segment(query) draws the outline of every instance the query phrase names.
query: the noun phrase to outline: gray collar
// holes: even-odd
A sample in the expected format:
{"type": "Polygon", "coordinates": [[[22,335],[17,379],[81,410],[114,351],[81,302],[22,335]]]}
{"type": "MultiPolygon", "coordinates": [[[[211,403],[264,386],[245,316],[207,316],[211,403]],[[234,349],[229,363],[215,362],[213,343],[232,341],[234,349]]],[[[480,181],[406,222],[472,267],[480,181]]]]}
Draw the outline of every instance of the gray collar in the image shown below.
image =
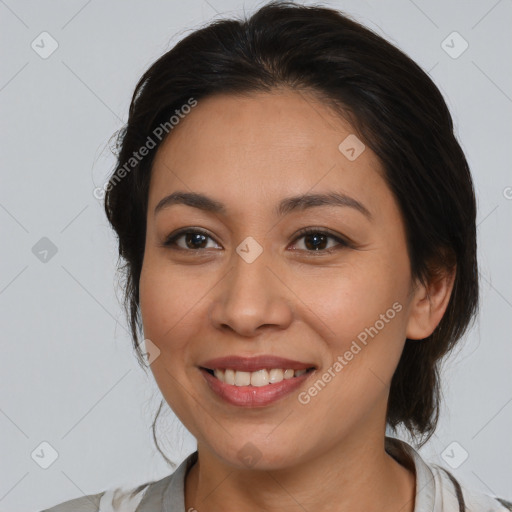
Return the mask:
{"type": "Polygon", "coordinates": [[[402,465],[415,472],[416,477],[415,500],[414,512],[433,512],[436,499],[436,490],[434,474],[430,468],[415,449],[407,443],[399,439],[385,436],[385,451],[402,465]]]}

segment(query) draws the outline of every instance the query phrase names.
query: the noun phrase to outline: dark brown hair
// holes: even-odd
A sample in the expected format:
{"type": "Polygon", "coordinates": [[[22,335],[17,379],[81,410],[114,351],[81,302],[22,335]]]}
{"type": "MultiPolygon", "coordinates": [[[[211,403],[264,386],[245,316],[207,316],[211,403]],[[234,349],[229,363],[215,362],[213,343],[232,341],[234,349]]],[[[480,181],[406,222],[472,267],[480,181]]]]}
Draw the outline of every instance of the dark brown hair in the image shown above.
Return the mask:
{"type": "Polygon", "coordinates": [[[106,188],[105,212],[119,239],[119,271],[124,276],[125,302],[135,349],[141,363],[142,358],[138,345],[142,331],[139,306],[139,282],[144,252],[149,183],[153,159],[164,137],[155,141],[154,132],[193,97],[197,101],[215,94],[249,94],[253,92],[269,92],[282,87],[314,94],[351,123],[360,138],[379,158],[385,171],[385,178],[400,208],[405,227],[412,276],[425,284],[441,271],[456,268],[454,287],[446,312],[432,335],[421,341],[407,340],[400,361],[392,379],[387,412],[387,425],[394,430],[401,423],[414,438],[426,436],[420,446],[430,438],[437,426],[440,404],[439,364],[469,327],[478,307],[478,274],[476,254],[476,205],[472,181],[466,158],[454,134],[451,116],[442,95],[428,75],[409,57],[377,34],[336,10],[318,6],[301,6],[288,2],[270,2],[245,20],[217,20],[191,33],[156,61],[144,74],[137,85],[130,105],[128,121],[117,136],[117,165],[106,188]],[[148,136],[156,143],[146,156],[137,161],[127,170],[126,164],[142,146],[147,145],[148,136]]]}

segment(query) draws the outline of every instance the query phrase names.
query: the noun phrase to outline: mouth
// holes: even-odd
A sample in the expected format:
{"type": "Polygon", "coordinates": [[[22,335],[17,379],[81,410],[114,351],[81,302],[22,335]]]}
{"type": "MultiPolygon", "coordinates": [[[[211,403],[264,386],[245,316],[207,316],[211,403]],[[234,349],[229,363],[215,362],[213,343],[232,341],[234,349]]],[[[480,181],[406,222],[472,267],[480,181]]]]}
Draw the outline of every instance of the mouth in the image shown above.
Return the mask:
{"type": "Polygon", "coordinates": [[[216,368],[212,369],[204,367],[199,368],[206,372],[221,382],[232,386],[241,387],[260,387],[278,384],[286,380],[296,379],[315,370],[314,366],[302,369],[284,368],[263,368],[256,371],[248,371],[236,370],[232,368],[216,368]]]}
{"type": "Polygon", "coordinates": [[[313,363],[307,363],[269,355],[262,355],[251,357],[244,357],[232,355],[203,362],[198,368],[207,384],[207,388],[218,401],[219,397],[222,403],[247,408],[264,407],[283,399],[305,384],[318,369],[313,363]]]}
{"type": "Polygon", "coordinates": [[[224,403],[244,407],[261,407],[269,405],[289,395],[303,385],[318,368],[313,364],[267,354],[261,355],[248,357],[233,355],[217,358],[202,362],[199,369],[210,391],[224,403]]]}

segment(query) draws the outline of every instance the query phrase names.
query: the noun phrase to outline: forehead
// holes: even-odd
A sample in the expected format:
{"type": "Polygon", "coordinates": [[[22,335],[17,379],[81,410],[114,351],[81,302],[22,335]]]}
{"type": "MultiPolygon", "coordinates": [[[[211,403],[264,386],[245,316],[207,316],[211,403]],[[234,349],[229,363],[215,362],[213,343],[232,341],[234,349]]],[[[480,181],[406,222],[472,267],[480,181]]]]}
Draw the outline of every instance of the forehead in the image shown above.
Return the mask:
{"type": "Polygon", "coordinates": [[[150,205],[154,205],[162,195],[176,189],[207,192],[226,201],[243,199],[249,202],[309,191],[314,187],[316,192],[332,190],[357,194],[363,199],[375,201],[388,188],[381,177],[382,167],[376,155],[367,147],[361,146],[365,150],[355,159],[349,159],[340,147],[346,140],[358,142],[353,127],[318,98],[308,93],[280,89],[271,93],[254,93],[246,96],[218,95],[199,100],[197,106],[181,119],[159,149],[153,164],[150,191],[150,205]]]}

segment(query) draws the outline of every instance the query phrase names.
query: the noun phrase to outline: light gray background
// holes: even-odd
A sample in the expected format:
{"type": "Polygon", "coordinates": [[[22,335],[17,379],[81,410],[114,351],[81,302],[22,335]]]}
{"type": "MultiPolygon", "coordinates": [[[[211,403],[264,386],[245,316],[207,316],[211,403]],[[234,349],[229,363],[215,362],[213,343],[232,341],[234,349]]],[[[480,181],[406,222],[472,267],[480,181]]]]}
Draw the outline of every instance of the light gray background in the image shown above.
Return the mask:
{"type": "MultiPolygon", "coordinates": [[[[146,376],[136,363],[115,284],[116,242],[92,189],[103,184],[115,161],[108,150],[108,139],[124,123],[134,85],[148,66],[186,34],[214,18],[253,12],[262,2],[236,0],[146,1],[0,1],[1,38],[0,121],[2,128],[0,210],[2,237],[0,288],[1,336],[0,439],[0,511],[38,510],[84,494],[96,493],[114,485],[135,485],[171,472],[154,447],[149,429],[161,395],[150,373],[146,376]],[[60,45],[48,59],[41,58],[30,45],[46,30],[60,45]],[[42,469],[30,455],[45,441],[55,448],[59,458],[47,469],[42,469]],[[57,253],[44,264],[31,249],[44,236],[57,246],[57,253]]],[[[482,308],[478,323],[468,335],[460,352],[446,364],[443,415],[435,438],[419,452],[427,459],[451,469],[440,454],[455,440],[453,459],[468,451],[468,459],[452,472],[468,486],[512,499],[512,419],[511,346],[512,286],[511,271],[512,176],[510,170],[512,86],[511,40],[512,4],[511,0],[448,1],[404,0],[382,1],[323,1],[350,14],[400,47],[428,71],[447,99],[460,140],[472,168],[478,196],[478,226],[482,308]],[[457,60],[449,56],[440,44],[455,30],[470,44],[457,60]]],[[[158,429],[168,456],[178,463],[195,448],[194,440],[168,411],[158,429]]]]}

